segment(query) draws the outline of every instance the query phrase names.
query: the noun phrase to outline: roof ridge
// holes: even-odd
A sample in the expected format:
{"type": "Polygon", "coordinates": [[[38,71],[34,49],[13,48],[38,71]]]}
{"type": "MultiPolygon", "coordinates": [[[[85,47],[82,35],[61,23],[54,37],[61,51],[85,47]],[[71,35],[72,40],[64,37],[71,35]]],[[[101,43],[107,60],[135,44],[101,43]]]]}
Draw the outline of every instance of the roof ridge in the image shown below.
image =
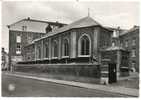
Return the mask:
{"type": "Polygon", "coordinates": [[[11,26],[16,24],[22,21],[26,20],[26,18],[22,19],[9,25],[6,26],[11,26]]]}
{"type": "Polygon", "coordinates": [[[63,32],[74,28],[87,27],[98,25],[103,26],[97,22],[92,18],[88,16],[83,18],[82,18],[69,24],[65,26],[52,31],[47,34],[41,38],[34,40],[36,41],[37,40],[38,41],[39,40],[47,37],[50,36],[63,32]],[[95,23],[92,22],[93,20],[94,22],[95,23]],[[91,22],[91,20],[92,20],[92,21],[91,22]]]}
{"type": "Polygon", "coordinates": [[[52,23],[57,24],[55,23],[67,25],[63,23],[62,23],[55,21],[57,22],[46,21],[35,19],[26,19],[26,21],[33,21],[46,23],[52,23]]]}
{"type": "Polygon", "coordinates": [[[23,18],[25,19],[22,19],[9,25],[6,26],[12,26],[22,21],[32,21],[45,23],[57,24],[61,24],[66,25],[68,24],[57,22],[46,21],[35,19],[29,19],[23,18]]]}
{"type": "Polygon", "coordinates": [[[81,22],[83,20],[87,20],[87,18],[89,18],[95,22],[96,23],[100,25],[102,25],[96,21],[91,17],[90,16],[86,16],[86,17],[80,19],[69,24],[69,25],[75,23],[81,22]]]}

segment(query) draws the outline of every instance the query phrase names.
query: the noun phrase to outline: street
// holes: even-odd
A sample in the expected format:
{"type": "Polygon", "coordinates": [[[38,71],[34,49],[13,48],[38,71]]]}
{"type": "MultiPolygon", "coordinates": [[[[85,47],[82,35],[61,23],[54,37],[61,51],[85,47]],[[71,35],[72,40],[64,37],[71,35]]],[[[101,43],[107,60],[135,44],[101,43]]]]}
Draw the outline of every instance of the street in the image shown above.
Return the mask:
{"type": "Polygon", "coordinates": [[[83,88],[71,86],[58,84],[50,82],[39,81],[37,80],[22,78],[17,77],[13,76],[9,76],[9,75],[2,74],[2,96],[5,97],[130,97],[128,96],[119,94],[96,90],[83,88]]]}

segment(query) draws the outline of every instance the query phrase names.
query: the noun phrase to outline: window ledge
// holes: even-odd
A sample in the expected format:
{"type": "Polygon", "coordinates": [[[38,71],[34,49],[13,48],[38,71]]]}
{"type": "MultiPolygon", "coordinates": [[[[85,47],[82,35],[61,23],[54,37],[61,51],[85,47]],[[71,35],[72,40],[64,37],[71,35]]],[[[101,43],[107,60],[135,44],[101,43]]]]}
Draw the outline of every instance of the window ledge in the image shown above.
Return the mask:
{"type": "Polygon", "coordinates": [[[52,59],[58,59],[58,57],[52,57],[52,59]]]}
{"type": "Polygon", "coordinates": [[[38,58],[38,59],[35,60],[42,60],[38,58]]]}
{"type": "Polygon", "coordinates": [[[69,56],[62,56],[62,58],[69,58],[69,56]]]}
{"type": "Polygon", "coordinates": [[[50,58],[43,58],[44,60],[48,60],[50,58]]]}
{"type": "Polygon", "coordinates": [[[92,55],[78,55],[78,57],[90,57],[92,55]]]}

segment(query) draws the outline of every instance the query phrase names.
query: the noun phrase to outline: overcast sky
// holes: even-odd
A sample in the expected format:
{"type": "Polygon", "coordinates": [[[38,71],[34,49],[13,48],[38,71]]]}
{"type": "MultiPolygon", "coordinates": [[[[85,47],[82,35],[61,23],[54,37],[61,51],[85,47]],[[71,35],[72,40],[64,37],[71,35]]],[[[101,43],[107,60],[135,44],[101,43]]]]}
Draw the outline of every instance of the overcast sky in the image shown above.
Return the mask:
{"type": "Polygon", "coordinates": [[[7,25],[22,19],[25,18],[30,17],[34,19],[50,21],[57,21],[65,23],[69,23],[68,24],[79,19],[87,16],[88,14],[88,8],[90,8],[90,16],[98,22],[102,24],[103,25],[114,27],[118,27],[119,26],[122,28],[128,29],[132,27],[134,26],[132,25],[139,25],[139,3],[137,2],[92,2],[75,2],[77,1],[69,2],[30,2],[32,1],[28,2],[23,1],[25,2],[3,2],[2,7],[2,46],[6,48],[7,51],[8,49],[8,30],[6,26],[7,25]]]}

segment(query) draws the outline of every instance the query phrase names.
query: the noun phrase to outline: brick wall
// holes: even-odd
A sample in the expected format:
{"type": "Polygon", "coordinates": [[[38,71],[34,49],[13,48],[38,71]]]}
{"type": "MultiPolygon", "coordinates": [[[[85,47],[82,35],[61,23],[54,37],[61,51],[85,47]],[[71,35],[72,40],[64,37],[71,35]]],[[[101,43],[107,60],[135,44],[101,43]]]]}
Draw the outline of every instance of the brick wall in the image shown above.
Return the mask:
{"type": "Polygon", "coordinates": [[[112,31],[107,30],[103,28],[100,28],[99,37],[99,48],[104,49],[110,46],[111,46],[111,41],[112,37],[111,39],[112,31]]]}
{"type": "Polygon", "coordinates": [[[53,74],[69,75],[78,76],[89,77],[96,78],[100,78],[100,69],[99,65],[89,64],[69,64],[71,65],[67,64],[35,64],[37,65],[29,64],[16,64],[15,67],[15,71],[26,72],[44,73],[53,74]]]}

